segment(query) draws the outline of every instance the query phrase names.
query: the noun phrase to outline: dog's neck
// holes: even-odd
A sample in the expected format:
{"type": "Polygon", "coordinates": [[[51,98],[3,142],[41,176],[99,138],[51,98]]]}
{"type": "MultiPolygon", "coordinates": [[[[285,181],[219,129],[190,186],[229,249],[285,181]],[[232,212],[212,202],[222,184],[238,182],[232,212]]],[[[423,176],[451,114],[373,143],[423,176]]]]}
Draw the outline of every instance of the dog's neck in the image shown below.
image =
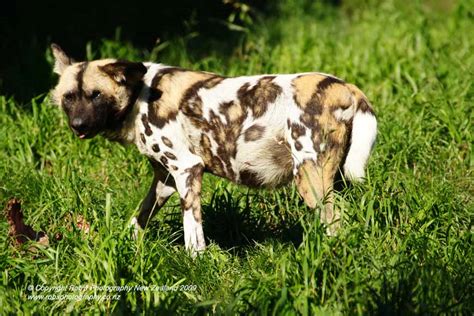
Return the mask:
{"type": "Polygon", "coordinates": [[[139,88],[138,93],[131,98],[126,110],[126,114],[116,127],[118,128],[107,129],[103,134],[107,139],[118,142],[122,144],[133,144],[137,139],[137,119],[140,109],[144,102],[148,104],[150,97],[154,92],[154,88],[151,88],[153,80],[155,79],[156,75],[170,68],[176,68],[167,65],[148,62],[143,64],[147,67],[147,71],[142,80],[140,90],[139,88]]]}
{"type": "Polygon", "coordinates": [[[134,143],[135,137],[135,119],[138,113],[139,104],[143,96],[147,94],[148,87],[141,80],[140,84],[133,88],[129,101],[126,107],[116,115],[103,134],[104,137],[112,141],[116,141],[122,144],[127,144],[134,143]]]}

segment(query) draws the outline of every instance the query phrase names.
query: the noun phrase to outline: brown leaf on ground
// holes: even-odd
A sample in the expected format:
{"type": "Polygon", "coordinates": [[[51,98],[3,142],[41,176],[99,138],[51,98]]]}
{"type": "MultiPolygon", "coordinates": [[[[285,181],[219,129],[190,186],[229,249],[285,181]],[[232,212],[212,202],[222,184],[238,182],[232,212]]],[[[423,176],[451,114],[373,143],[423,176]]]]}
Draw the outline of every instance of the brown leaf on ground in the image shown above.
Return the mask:
{"type": "Polygon", "coordinates": [[[65,216],[66,223],[66,228],[68,231],[72,231],[76,229],[80,231],[85,235],[89,235],[90,231],[90,223],[86,220],[84,216],[80,215],[75,216],[71,213],[70,213],[65,216]]]}
{"type": "Polygon", "coordinates": [[[49,245],[49,238],[45,233],[41,231],[37,232],[30,226],[25,224],[23,218],[23,214],[21,208],[21,202],[15,198],[11,198],[8,202],[5,208],[5,213],[9,227],[8,235],[14,239],[15,245],[20,245],[30,240],[36,241],[45,246],[49,245]]]}
{"type": "Polygon", "coordinates": [[[78,215],[76,219],[76,227],[84,233],[87,234],[89,234],[90,230],[90,225],[85,218],[81,215],[78,215]]]}
{"type": "Polygon", "coordinates": [[[55,234],[54,239],[57,241],[59,241],[63,239],[63,234],[58,232],[58,233],[55,234]]]}

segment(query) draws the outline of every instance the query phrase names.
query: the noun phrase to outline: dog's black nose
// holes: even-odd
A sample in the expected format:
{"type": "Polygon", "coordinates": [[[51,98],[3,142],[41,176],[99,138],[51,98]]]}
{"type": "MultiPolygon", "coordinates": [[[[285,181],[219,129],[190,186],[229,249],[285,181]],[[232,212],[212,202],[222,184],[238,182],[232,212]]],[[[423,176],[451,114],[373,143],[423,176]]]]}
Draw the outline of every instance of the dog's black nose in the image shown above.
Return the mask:
{"type": "Polygon", "coordinates": [[[74,130],[78,132],[82,132],[86,129],[86,125],[85,121],[81,118],[74,118],[71,122],[71,126],[74,130]]]}

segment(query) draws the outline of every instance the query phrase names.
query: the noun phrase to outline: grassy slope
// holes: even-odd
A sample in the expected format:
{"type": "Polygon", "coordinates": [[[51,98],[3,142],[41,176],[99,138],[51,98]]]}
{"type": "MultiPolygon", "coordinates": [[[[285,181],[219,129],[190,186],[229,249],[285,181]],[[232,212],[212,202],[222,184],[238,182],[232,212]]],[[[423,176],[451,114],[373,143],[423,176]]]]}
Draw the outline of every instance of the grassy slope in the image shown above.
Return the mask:
{"type": "Polygon", "coordinates": [[[203,202],[206,235],[213,241],[205,254],[194,261],[183,252],[178,198],[171,199],[139,243],[131,240],[127,224],[146,192],[152,176],[147,161],[132,148],[124,148],[101,139],[80,141],[71,134],[60,111],[46,102],[22,109],[12,100],[0,98],[0,201],[3,205],[12,195],[23,199],[28,222],[49,232],[62,232],[65,236],[35,257],[9,246],[6,222],[0,221],[0,236],[3,246],[0,252],[0,309],[11,312],[20,309],[32,311],[112,311],[249,312],[286,312],[311,313],[319,311],[335,313],[472,311],[474,307],[472,231],[473,208],[472,139],[474,47],[469,35],[473,29],[471,5],[464,1],[447,8],[427,5],[400,5],[389,0],[380,6],[358,0],[339,9],[287,0],[280,5],[278,16],[257,24],[233,56],[221,57],[213,53],[204,58],[189,56],[182,41],[175,42],[160,52],[138,52],[128,45],[109,41],[103,43],[97,55],[136,58],[157,57],[163,62],[233,75],[239,74],[293,72],[316,70],[335,74],[360,86],[373,102],[378,113],[380,136],[369,166],[367,183],[343,189],[339,194],[340,204],[345,210],[345,224],[338,238],[325,237],[316,212],[304,207],[292,186],[271,192],[252,191],[209,176],[205,178],[203,202]],[[161,285],[190,284],[198,286],[196,291],[155,292],[149,291],[122,294],[120,301],[28,301],[27,284],[72,285],[161,285]],[[94,232],[92,237],[82,239],[79,231],[65,229],[67,213],[82,215],[90,221],[94,232]]]}

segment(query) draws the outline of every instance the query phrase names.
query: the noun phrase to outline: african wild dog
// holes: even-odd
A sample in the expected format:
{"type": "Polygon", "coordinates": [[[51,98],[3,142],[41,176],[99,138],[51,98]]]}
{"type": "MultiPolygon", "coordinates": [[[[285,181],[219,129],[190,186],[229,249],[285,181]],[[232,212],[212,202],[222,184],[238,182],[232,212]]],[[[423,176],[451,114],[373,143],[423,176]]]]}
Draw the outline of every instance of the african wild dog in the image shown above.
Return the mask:
{"type": "Polygon", "coordinates": [[[61,75],[52,98],[66,111],[71,129],[82,139],[101,134],[111,140],[135,144],[150,160],[154,170],[154,178],[150,189],[142,204],[138,219],[134,218],[134,226],[142,228],[175,191],[179,193],[183,215],[185,246],[194,252],[205,249],[200,200],[202,175],[206,171],[235,182],[253,187],[275,187],[294,179],[299,192],[308,206],[314,208],[322,204],[321,218],[332,233],[339,226],[340,214],[333,206],[331,191],[335,174],[341,165],[347,178],[354,180],[364,178],[364,169],[376,136],[377,125],[373,110],[364,94],[355,86],[332,76],[320,73],[246,76],[229,78],[206,72],[194,71],[152,63],[140,63],[110,59],[81,62],[73,61],[54,43],[52,49],[55,59],[55,72],[61,75]]]}

